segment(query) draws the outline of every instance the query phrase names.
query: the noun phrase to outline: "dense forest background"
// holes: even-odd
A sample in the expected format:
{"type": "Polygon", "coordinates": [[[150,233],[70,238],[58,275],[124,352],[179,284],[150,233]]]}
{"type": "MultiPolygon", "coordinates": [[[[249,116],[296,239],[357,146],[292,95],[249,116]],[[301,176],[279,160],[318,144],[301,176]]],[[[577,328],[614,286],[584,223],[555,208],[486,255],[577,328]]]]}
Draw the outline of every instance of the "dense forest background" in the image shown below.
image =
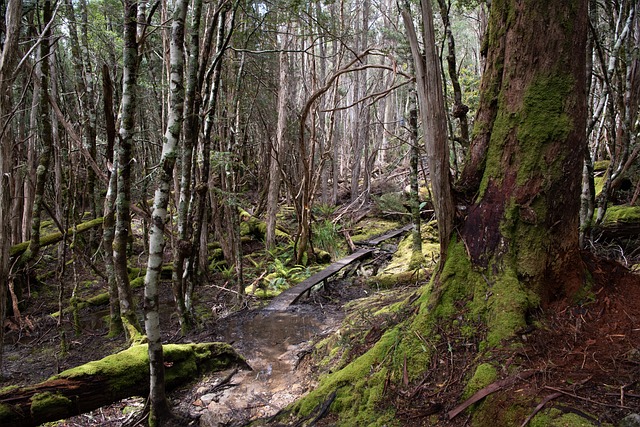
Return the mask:
{"type": "MultiPolygon", "coordinates": [[[[157,282],[169,275],[180,331],[185,334],[199,324],[194,301],[215,273],[232,297],[227,304],[243,307],[247,285],[261,282],[274,267],[246,269],[242,236],[250,232],[260,236],[273,264],[297,273],[321,260],[321,248],[337,260],[340,232],[347,231],[375,206],[381,213],[409,218],[418,210],[427,221],[438,208],[424,144],[425,114],[417,115],[415,48],[427,50],[422,36],[412,45],[408,21],[421,29],[430,18],[418,4],[382,0],[288,1],[203,0],[145,1],[6,1],[2,1],[0,80],[0,312],[2,341],[5,330],[29,330],[31,321],[20,313],[48,298],[55,298],[60,311],[74,303],[84,272],[93,272],[109,296],[110,334],[135,342],[143,333],[148,336],[152,378],[162,361],[157,282]],[[144,307],[137,307],[132,296],[131,267],[143,267],[144,307]],[[43,282],[57,289],[54,297],[37,294],[43,282]],[[133,251],[134,235],[141,236],[140,251],[133,251]]],[[[580,203],[580,248],[633,266],[640,256],[637,241],[640,187],[638,130],[640,21],[635,0],[589,1],[586,66],[587,121],[580,203]]],[[[481,100],[481,84],[492,39],[486,36],[491,9],[500,9],[502,1],[432,0],[437,64],[426,64],[441,73],[444,107],[446,126],[446,153],[453,182],[463,176],[473,139],[484,130],[473,126],[481,100]]],[[[155,402],[161,407],[165,391],[160,390],[155,402]]],[[[266,286],[280,283],[274,277],[266,286]]]]}

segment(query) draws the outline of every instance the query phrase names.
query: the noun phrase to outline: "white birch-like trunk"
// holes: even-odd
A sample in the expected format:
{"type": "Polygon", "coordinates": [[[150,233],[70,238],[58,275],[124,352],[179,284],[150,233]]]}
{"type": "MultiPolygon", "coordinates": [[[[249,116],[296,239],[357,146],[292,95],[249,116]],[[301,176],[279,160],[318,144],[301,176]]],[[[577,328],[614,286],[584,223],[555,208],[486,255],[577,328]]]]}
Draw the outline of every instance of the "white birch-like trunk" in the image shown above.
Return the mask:
{"type": "Polygon", "coordinates": [[[187,8],[187,0],[177,0],[173,14],[170,49],[170,101],[168,117],[157,178],[157,187],[155,192],[149,240],[149,254],[145,280],[144,302],[145,320],[145,328],[148,340],[148,348],[150,368],[150,425],[158,425],[158,421],[170,415],[165,392],[163,353],[160,329],[158,284],[163,262],[165,245],[164,232],[174,167],[177,155],[177,147],[182,126],[184,107],[184,46],[184,25],[187,8]]]}

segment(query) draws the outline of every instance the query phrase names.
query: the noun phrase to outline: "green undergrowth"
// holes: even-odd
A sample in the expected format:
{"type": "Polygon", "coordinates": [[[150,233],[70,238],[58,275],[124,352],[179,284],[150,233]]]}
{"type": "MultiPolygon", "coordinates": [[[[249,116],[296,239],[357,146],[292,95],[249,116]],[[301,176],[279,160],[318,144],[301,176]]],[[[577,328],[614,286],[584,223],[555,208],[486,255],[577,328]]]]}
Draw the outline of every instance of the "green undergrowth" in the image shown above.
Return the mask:
{"type": "MultiPolygon", "coordinates": [[[[328,373],[321,377],[319,385],[315,390],[292,406],[292,413],[299,417],[306,417],[335,391],[335,399],[330,408],[339,418],[338,425],[396,425],[393,408],[388,405],[390,398],[383,393],[389,388],[402,388],[406,379],[411,385],[421,381],[436,354],[446,349],[464,347],[465,343],[477,341],[478,347],[474,362],[468,365],[466,394],[470,395],[499,378],[504,373],[493,363],[484,363],[494,348],[518,346],[514,338],[518,330],[526,326],[526,314],[539,303],[532,292],[525,288],[510,269],[493,267],[485,271],[476,271],[472,268],[463,244],[453,240],[439,279],[423,285],[411,298],[407,297],[389,305],[389,312],[377,312],[374,307],[369,310],[371,318],[362,330],[354,329],[356,334],[347,339],[345,323],[337,336],[322,343],[326,357],[324,363],[328,373]],[[351,357],[361,342],[364,346],[376,328],[380,324],[377,339],[355,358],[351,357]],[[382,319],[403,312],[387,325],[383,324],[382,319]],[[343,347],[350,347],[346,356],[343,347]]],[[[355,306],[348,309],[351,313],[359,313],[355,306]]],[[[353,319],[353,314],[344,321],[353,319]]]]}

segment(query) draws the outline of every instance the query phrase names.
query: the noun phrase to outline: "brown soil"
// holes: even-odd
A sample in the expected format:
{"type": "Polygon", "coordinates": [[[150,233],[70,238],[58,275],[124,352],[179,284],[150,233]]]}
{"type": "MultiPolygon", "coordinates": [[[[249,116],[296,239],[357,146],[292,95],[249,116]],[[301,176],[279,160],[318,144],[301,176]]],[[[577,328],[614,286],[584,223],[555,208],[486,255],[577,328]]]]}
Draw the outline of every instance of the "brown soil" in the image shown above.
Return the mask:
{"type": "MultiPolygon", "coordinates": [[[[571,413],[592,424],[610,423],[615,425],[627,415],[640,412],[640,277],[616,262],[596,258],[587,254],[584,261],[594,280],[592,288],[581,297],[558,301],[535,315],[534,323],[540,326],[523,332],[516,342],[522,346],[515,352],[496,352],[489,357],[495,365],[503,367],[495,392],[487,393],[488,409],[476,422],[496,427],[520,425],[532,414],[539,403],[543,409],[553,407],[565,413],[571,413]]],[[[404,426],[459,426],[470,425],[471,415],[464,411],[450,421],[448,414],[460,405],[464,386],[473,373],[476,344],[457,340],[455,334],[440,331],[445,338],[445,343],[422,382],[405,388],[399,387],[389,391],[404,426]],[[446,349],[446,341],[456,344],[446,349]]]]}

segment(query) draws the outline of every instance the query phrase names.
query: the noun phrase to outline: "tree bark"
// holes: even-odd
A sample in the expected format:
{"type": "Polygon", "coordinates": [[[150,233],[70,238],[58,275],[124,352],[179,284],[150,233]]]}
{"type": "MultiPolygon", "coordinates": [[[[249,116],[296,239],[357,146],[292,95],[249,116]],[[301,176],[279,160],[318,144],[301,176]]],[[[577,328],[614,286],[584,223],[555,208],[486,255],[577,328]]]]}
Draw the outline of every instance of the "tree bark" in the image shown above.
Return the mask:
{"type": "MultiPolygon", "coordinates": [[[[11,203],[11,184],[13,172],[13,152],[12,147],[14,142],[11,124],[12,98],[12,83],[18,55],[18,44],[20,33],[20,22],[22,14],[22,0],[8,0],[6,4],[4,19],[4,26],[5,34],[0,59],[0,325],[4,325],[6,302],[6,292],[9,280],[9,251],[12,240],[10,211],[11,203]]],[[[2,369],[3,353],[4,327],[0,327],[0,370],[2,369]]]]}
{"type": "MultiPolygon", "coordinates": [[[[88,412],[130,396],[146,396],[149,392],[149,369],[148,350],[146,345],[138,345],[121,352],[63,372],[41,383],[31,386],[12,388],[0,393],[0,424],[18,427],[31,427],[88,412]]],[[[203,343],[199,344],[164,345],[167,365],[167,389],[173,389],[208,372],[218,371],[234,366],[251,369],[240,355],[228,344],[220,343],[203,343]]]]}
{"type": "Polygon", "coordinates": [[[44,200],[45,186],[47,179],[53,146],[53,138],[49,104],[50,76],[50,64],[49,60],[51,35],[49,22],[53,19],[50,0],[46,0],[43,4],[43,19],[46,25],[41,37],[40,50],[41,67],[40,86],[40,99],[38,105],[38,112],[42,144],[43,148],[39,158],[36,173],[36,182],[31,217],[31,238],[29,246],[22,255],[19,263],[24,266],[38,255],[40,248],[40,223],[44,200]]]}
{"type": "Polygon", "coordinates": [[[408,266],[410,270],[414,270],[418,268],[423,264],[424,260],[422,249],[421,219],[420,212],[419,188],[418,177],[419,156],[418,135],[418,118],[416,94],[416,90],[412,88],[409,94],[409,124],[411,136],[410,141],[410,196],[411,217],[413,221],[412,240],[412,252],[410,264],[408,266]]]}
{"type": "Polygon", "coordinates": [[[471,148],[471,153],[486,151],[476,201],[468,208],[468,215],[461,228],[461,235],[473,264],[485,267],[507,261],[521,280],[540,290],[543,300],[576,290],[581,284],[566,278],[580,266],[578,250],[578,226],[582,164],[586,136],[585,51],[586,47],[587,7],[585,0],[569,2],[552,2],[543,10],[526,6],[523,0],[495,2],[490,18],[489,41],[493,46],[488,55],[477,126],[481,129],[471,148]],[[538,37],[542,31],[555,37],[538,37]],[[573,26],[565,26],[562,22],[572,22],[573,26]],[[528,46],[523,52],[519,46],[528,46]]]}
{"type": "Polygon", "coordinates": [[[145,278],[144,304],[145,318],[145,328],[148,340],[148,346],[150,377],[150,392],[149,396],[150,406],[149,425],[159,425],[170,416],[170,412],[165,391],[165,372],[160,327],[158,284],[163,262],[165,244],[164,233],[174,169],[182,125],[184,109],[184,36],[187,7],[187,0],[177,0],[174,5],[170,47],[170,90],[169,113],[159,166],[157,170],[157,188],[155,193],[149,241],[149,253],[145,278]]]}
{"type": "Polygon", "coordinates": [[[192,326],[192,320],[185,303],[189,283],[193,280],[192,274],[194,270],[192,263],[184,264],[193,250],[189,242],[193,232],[190,217],[192,190],[191,185],[194,148],[198,140],[199,128],[198,114],[200,105],[199,94],[201,86],[198,80],[198,72],[200,64],[200,29],[202,9],[203,4],[202,0],[196,0],[193,4],[185,94],[183,141],[181,153],[180,172],[180,192],[177,210],[177,224],[178,240],[174,251],[173,270],[173,295],[180,322],[182,332],[186,333],[192,326]]]}
{"type": "Polygon", "coordinates": [[[108,176],[107,189],[103,207],[104,215],[102,238],[103,242],[102,249],[108,285],[110,299],[109,336],[118,336],[123,330],[123,324],[121,314],[113,254],[113,246],[115,231],[115,201],[117,189],[117,163],[114,159],[114,149],[116,132],[113,108],[113,88],[108,69],[105,63],[102,70],[104,103],[104,110],[107,140],[106,157],[108,176]]]}
{"type": "Polygon", "coordinates": [[[453,230],[454,208],[449,165],[449,153],[447,141],[446,116],[443,94],[439,59],[436,51],[431,0],[422,0],[421,9],[423,25],[422,37],[425,51],[423,55],[420,51],[417,37],[410,14],[409,4],[406,2],[401,14],[406,28],[415,68],[421,117],[423,125],[428,167],[433,196],[435,214],[438,224],[441,261],[445,259],[449,243],[453,230]]]}
{"type": "Polygon", "coordinates": [[[134,308],[127,268],[127,245],[129,237],[130,224],[131,182],[131,171],[133,136],[135,123],[137,74],[138,64],[137,22],[138,2],[131,0],[125,1],[123,69],[123,85],[121,106],[122,110],[117,151],[117,194],[116,198],[115,231],[113,246],[114,267],[119,291],[121,313],[127,324],[127,331],[131,334],[129,327],[141,333],[141,327],[134,308]]]}
{"type": "Polygon", "coordinates": [[[288,110],[287,106],[289,98],[289,85],[291,72],[289,64],[289,51],[291,40],[288,26],[283,26],[281,47],[282,51],[279,54],[279,81],[277,104],[278,117],[274,144],[269,144],[269,157],[270,161],[269,170],[269,178],[266,213],[266,229],[265,244],[268,249],[273,249],[276,244],[276,219],[279,208],[279,201],[281,182],[282,157],[281,153],[285,148],[286,127],[288,120],[288,110]]]}

